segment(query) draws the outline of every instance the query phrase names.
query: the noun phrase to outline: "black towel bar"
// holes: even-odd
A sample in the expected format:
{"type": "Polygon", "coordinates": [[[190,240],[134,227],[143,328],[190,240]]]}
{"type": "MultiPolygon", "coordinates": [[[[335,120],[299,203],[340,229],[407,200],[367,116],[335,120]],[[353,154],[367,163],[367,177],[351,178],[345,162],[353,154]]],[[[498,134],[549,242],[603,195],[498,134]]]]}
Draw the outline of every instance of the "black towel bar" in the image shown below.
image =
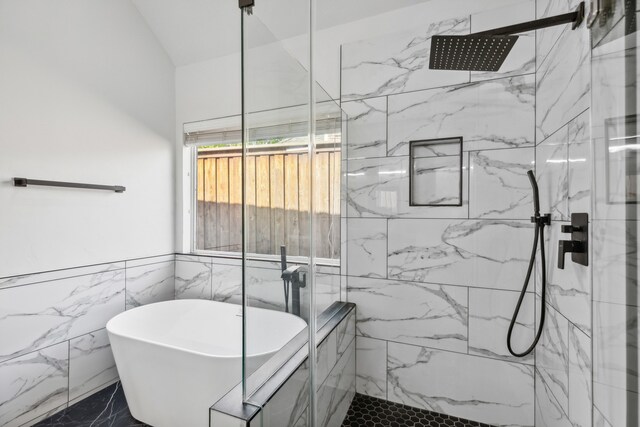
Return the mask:
{"type": "Polygon", "coordinates": [[[14,186],[19,187],[27,187],[28,185],[49,186],[56,187],[75,188],[92,189],[113,191],[117,193],[122,193],[127,189],[123,186],[115,186],[91,184],[54,181],[40,180],[21,178],[13,178],[14,186]]]}

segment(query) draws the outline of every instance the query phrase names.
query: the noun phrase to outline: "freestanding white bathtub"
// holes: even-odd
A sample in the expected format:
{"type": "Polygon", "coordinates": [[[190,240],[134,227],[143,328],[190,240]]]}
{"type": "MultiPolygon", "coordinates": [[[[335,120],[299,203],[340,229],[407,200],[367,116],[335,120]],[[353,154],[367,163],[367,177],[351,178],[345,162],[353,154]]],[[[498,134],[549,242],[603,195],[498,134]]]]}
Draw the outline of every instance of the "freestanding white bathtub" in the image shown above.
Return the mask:
{"type": "MultiPolygon", "coordinates": [[[[240,305],[203,300],[176,300],[146,305],[121,313],[110,320],[106,326],[120,378],[131,413],[138,420],[156,427],[207,427],[209,422],[209,407],[241,381],[242,337],[242,317],[240,305]]],[[[250,364],[256,368],[261,365],[298,333],[306,327],[306,322],[299,317],[283,312],[254,308],[249,308],[247,318],[250,364]]]]}

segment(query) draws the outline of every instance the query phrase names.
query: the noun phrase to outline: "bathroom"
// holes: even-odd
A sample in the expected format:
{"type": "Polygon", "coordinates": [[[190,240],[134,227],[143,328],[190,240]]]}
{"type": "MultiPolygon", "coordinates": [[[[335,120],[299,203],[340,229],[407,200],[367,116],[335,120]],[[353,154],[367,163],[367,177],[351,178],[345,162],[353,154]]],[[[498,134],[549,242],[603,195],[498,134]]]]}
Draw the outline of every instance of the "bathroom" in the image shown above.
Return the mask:
{"type": "Polygon", "coordinates": [[[0,0],[0,426],[434,426],[639,426],[638,329],[638,170],[636,1],[613,0],[182,0],[0,0]]]}

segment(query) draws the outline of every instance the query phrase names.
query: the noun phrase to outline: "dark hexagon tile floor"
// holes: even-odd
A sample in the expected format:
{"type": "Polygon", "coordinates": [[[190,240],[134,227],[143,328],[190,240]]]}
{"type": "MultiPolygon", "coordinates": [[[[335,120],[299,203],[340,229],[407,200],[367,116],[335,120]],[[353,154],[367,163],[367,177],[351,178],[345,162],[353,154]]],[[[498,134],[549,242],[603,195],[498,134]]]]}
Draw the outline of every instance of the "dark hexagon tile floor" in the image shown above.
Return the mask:
{"type": "Polygon", "coordinates": [[[391,402],[381,399],[371,397],[360,394],[356,394],[349,409],[346,417],[341,427],[447,427],[491,427],[490,425],[446,415],[391,402]]]}

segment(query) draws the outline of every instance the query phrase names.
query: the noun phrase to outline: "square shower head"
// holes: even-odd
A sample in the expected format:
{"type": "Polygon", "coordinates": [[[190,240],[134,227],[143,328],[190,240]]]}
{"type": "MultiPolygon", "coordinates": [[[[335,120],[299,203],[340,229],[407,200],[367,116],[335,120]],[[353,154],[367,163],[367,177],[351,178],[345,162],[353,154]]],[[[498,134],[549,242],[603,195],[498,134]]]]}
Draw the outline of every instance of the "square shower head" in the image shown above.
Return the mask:
{"type": "Polygon", "coordinates": [[[443,70],[480,71],[488,71],[497,72],[510,52],[519,36],[509,35],[468,35],[464,36],[454,35],[440,35],[432,37],[429,68],[443,70]]]}

